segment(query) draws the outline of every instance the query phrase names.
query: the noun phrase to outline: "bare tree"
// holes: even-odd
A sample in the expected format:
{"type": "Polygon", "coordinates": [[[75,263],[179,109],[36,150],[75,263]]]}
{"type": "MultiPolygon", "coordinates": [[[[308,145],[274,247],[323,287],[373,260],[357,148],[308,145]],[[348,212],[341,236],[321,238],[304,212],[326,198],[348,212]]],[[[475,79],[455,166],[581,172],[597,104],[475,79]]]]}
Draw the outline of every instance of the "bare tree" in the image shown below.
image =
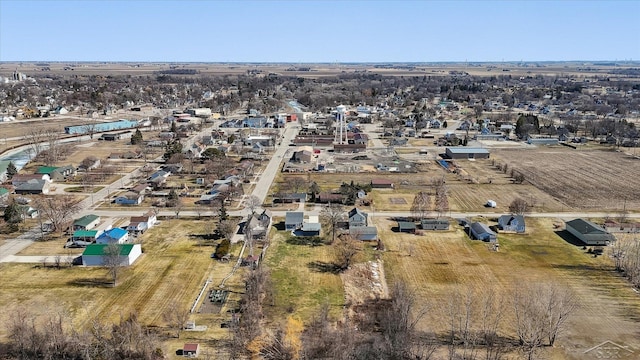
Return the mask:
{"type": "Polygon", "coordinates": [[[348,269],[351,265],[355,256],[359,252],[360,248],[358,241],[348,234],[344,234],[337,238],[339,239],[334,243],[334,247],[336,259],[336,264],[340,270],[344,270],[348,269]]]}
{"type": "Polygon", "coordinates": [[[546,330],[549,346],[554,346],[556,339],[564,330],[567,320],[577,307],[577,300],[570,290],[566,287],[561,287],[556,284],[547,284],[544,288],[544,306],[545,312],[546,330]]]}
{"type": "Polygon", "coordinates": [[[303,189],[307,186],[307,182],[303,177],[297,176],[294,176],[287,178],[287,181],[290,185],[292,190],[297,193],[299,190],[303,189]]]}
{"type": "Polygon", "coordinates": [[[164,318],[169,324],[176,332],[176,338],[180,338],[180,333],[185,327],[186,323],[189,319],[190,311],[188,307],[182,306],[176,301],[173,301],[169,306],[164,314],[164,318]]]}
{"type": "Polygon", "coordinates": [[[544,343],[546,323],[545,325],[544,308],[541,299],[543,295],[541,286],[521,286],[516,289],[513,298],[513,307],[515,318],[515,329],[520,345],[521,350],[529,360],[535,359],[537,354],[544,343]]]}
{"type": "Polygon", "coordinates": [[[245,207],[250,210],[250,214],[253,214],[257,208],[258,208],[262,205],[262,201],[256,196],[254,195],[250,195],[245,201],[245,207]]]}
{"type": "Polygon", "coordinates": [[[430,209],[431,201],[430,197],[428,193],[423,191],[419,191],[415,196],[411,207],[411,211],[417,219],[422,219],[426,217],[430,209]]]}
{"type": "Polygon", "coordinates": [[[113,283],[114,288],[117,284],[117,277],[121,266],[123,266],[123,259],[120,254],[122,246],[114,242],[107,244],[104,248],[102,257],[104,266],[107,267],[109,275],[111,276],[113,283]]]}
{"type": "Polygon", "coordinates": [[[510,203],[509,208],[510,212],[513,214],[519,215],[523,215],[527,212],[529,208],[529,204],[524,199],[520,198],[516,198],[510,203]]]}
{"type": "Polygon", "coordinates": [[[325,207],[321,210],[320,215],[322,222],[328,226],[332,235],[331,240],[332,244],[336,238],[336,233],[338,228],[338,224],[343,220],[345,216],[341,205],[337,204],[330,204],[325,207]]]}
{"type": "Polygon", "coordinates": [[[35,203],[39,213],[51,223],[54,231],[61,231],[68,225],[71,220],[73,215],[78,212],[80,208],[75,198],[70,195],[58,195],[54,197],[41,197],[36,200],[35,203]]]}
{"type": "Polygon", "coordinates": [[[232,220],[228,219],[220,222],[218,226],[218,230],[223,237],[228,240],[231,241],[236,230],[237,223],[232,220]]]}

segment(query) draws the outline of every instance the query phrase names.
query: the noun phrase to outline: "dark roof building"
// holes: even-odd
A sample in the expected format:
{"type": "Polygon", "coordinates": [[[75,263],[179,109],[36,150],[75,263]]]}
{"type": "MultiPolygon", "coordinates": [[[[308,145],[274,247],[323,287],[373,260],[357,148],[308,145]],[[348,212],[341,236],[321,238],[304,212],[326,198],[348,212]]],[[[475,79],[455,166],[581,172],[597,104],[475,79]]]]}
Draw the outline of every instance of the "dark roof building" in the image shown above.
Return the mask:
{"type": "Polygon", "coordinates": [[[444,219],[423,219],[420,221],[421,227],[424,230],[448,230],[450,225],[448,220],[444,219]]]}
{"type": "Polygon", "coordinates": [[[416,228],[416,224],[414,222],[398,221],[398,230],[401,232],[415,233],[416,228]]]}
{"type": "Polygon", "coordinates": [[[566,230],[587,245],[595,246],[600,245],[606,245],[610,242],[616,240],[614,236],[596,224],[583,219],[574,219],[566,222],[566,230]]]}
{"type": "Polygon", "coordinates": [[[470,231],[474,238],[479,240],[493,242],[497,241],[497,234],[488,227],[485,223],[475,222],[470,225],[470,231]]]}
{"type": "Polygon", "coordinates": [[[501,230],[519,233],[524,233],[526,229],[524,216],[520,215],[503,215],[498,218],[498,225],[501,230]]]}
{"type": "Polygon", "coordinates": [[[446,156],[451,159],[488,159],[490,155],[489,150],[485,148],[478,148],[456,147],[448,147],[445,151],[446,156]]]}

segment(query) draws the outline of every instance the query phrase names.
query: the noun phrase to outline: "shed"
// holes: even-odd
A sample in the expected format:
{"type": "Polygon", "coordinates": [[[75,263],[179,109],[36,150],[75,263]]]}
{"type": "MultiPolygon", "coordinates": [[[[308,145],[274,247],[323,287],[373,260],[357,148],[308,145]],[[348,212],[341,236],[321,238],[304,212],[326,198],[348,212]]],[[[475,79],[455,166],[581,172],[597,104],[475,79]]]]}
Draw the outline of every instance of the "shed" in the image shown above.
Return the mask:
{"type": "Polygon", "coordinates": [[[371,187],[374,188],[394,188],[394,184],[392,180],[384,179],[376,178],[378,179],[372,179],[371,182],[371,187]]]}
{"type": "Polygon", "coordinates": [[[450,225],[448,220],[444,219],[422,219],[420,222],[421,228],[424,230],[448,230],[450,225]]]}
{"type": "Polygon", "coordinates": [[[316,222],[304,222],[299,230],[294,231],[294,235],[299,236],[319,236],[320,234],[321,228],[321,224],[316,222]]]}
{"type": "Polygon", "coordinates": [[[102,232],[99,230],[75,230],[72,235],[71,240],[73,242],[81,241],[88,242],[95,242],[96,240],[102,232]]]}
{"type": "MultiPolygon", "coordinates": [[[[105,263],[105,250],[108,245],[104,244],[91,244],[86,247],[82,255],[82,264],[85,266],[103,266],[105,263]]],[[[142,253],[140,244],[120,244],[118,246],[120,251],[119,254],[119,261],[121,266],[128,266],[133,264],[142,253]]]]}
{"type": "Polygon", "coordinates": [[[188,357],[197,357],[199,353],[200,349],[199,344],[197,343],[185,343],[182,350],[183,356],[188,357]]]}
{"type": "Polygon", "coordinates": [[[525,224],[524,216],[520,215],[503,215],[498,218],[498,225],[501,230],[519,233],[524,233],[526,229],[525,224]]]}
{"type": "Polygon", "coordinates": [[[593,246],[598,245],[606,245],[610,242],[615,241],[615,237],[598,225],[587,220],[579,218],[566,222],[566,230],[587,245],[593,246]]]}
{"type": "Polygon", "coordinates": [[[497,242],[497,234],[488,227],[485,223],[475,222],[470,225],[470,231],[474,238],[479,240],[493,242],[497,242]]]}
{"type": "Polygon", "coordinates": [[[416,228],[416,224],[414,222],[398,221],[398,229],[400,232],[415,233],[416,228]]]}
{"type": "Polygon", "coordinates": [[[447,158],[454,159],[488,159],[490,155],[489,149],[483,148],[478,148],[456,147],[447,147],[445,150],[445,154],[447,158]]]}
{"type": "Polygon", "coordinates": [[[98,215],[90,214],[77,219],[73,222],[73,230],[90,230],[98,225],[100,221],[100,217],[98,215]]]}

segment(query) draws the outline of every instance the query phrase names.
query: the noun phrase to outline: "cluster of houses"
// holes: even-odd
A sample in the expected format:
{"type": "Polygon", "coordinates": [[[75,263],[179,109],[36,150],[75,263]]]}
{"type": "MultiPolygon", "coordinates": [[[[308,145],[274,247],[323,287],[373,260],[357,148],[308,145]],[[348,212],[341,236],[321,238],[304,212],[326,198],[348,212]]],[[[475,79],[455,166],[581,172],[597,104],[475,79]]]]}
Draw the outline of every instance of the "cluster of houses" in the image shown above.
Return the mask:
{"type": "Polygon", "coordinates": [[[14,193],[22,195],[27,194],[48,194],[50,190],[50,187],[53,182],[63,182],[76,175],[76,168],[71,165],[58,167],[48,166],[41,166],[32,174],[15,174],[11,179],[11,183],[14,193]]]}
{"type": "MultiPolygon", "coordinates": [[[[342,230],[350,235],[355,239],[363,241],[376,241],[378,238],[377,228],[368,224],[368,214],[357,208],[353,208],[347,214],[347,221],[339,224],[337,224],[342,230]]],[[[303,211],[290,211],[285,214],[285,230],[289,231],[295,236],[320,236],[322,226],[318,216],[312,215],[305,215],[303,211]]]]}
{"type": "Polygon", "coordinates": [[[105,264],[105,248],[110,244],[117,244],[120,249],[121,265],[131,265],[141,254],[141,249],[140,244],[135,244],[131,243],[133,238],[154,226],[157,222],[157,218],[154,212],[149,212],[143,215],[131,217],[128,225],[124,228],[115,228],[109,227],[103,230],[97,229],[102,219],[98,216],[93,214],[89,214],[75,220],[72,225],[73,232],[66,246],[69,247],[81,247],[85,249],[82,255],[82,264],[88,266],[101,266],[105,264]]]}

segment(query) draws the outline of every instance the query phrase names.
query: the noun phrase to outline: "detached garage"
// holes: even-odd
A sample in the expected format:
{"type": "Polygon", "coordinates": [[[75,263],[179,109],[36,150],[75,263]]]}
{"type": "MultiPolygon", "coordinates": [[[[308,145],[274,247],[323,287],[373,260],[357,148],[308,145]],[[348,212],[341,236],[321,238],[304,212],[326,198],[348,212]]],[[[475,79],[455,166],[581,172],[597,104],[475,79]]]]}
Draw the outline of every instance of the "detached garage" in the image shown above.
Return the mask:
{"type": "MultiPolygon", "coordinates": [[[[110,245],[104,244],[91,244],[86,247],[82,255],[82,264],[85,266],[103,266],[105,263],[105,249],[110,245]]],[[[119,257],[121,266],[131,266],[142,253],[140,244],[119,244],[117,245],[120,250],[119,257]]]]}
{"type": "Polygon", "coordinates": [[[446,157],[452,159],[488,159],[490,155],[489,150],[485,148],[477,148],[457,147],[453,148],[449,147],[445,150],[446,157]]]}

